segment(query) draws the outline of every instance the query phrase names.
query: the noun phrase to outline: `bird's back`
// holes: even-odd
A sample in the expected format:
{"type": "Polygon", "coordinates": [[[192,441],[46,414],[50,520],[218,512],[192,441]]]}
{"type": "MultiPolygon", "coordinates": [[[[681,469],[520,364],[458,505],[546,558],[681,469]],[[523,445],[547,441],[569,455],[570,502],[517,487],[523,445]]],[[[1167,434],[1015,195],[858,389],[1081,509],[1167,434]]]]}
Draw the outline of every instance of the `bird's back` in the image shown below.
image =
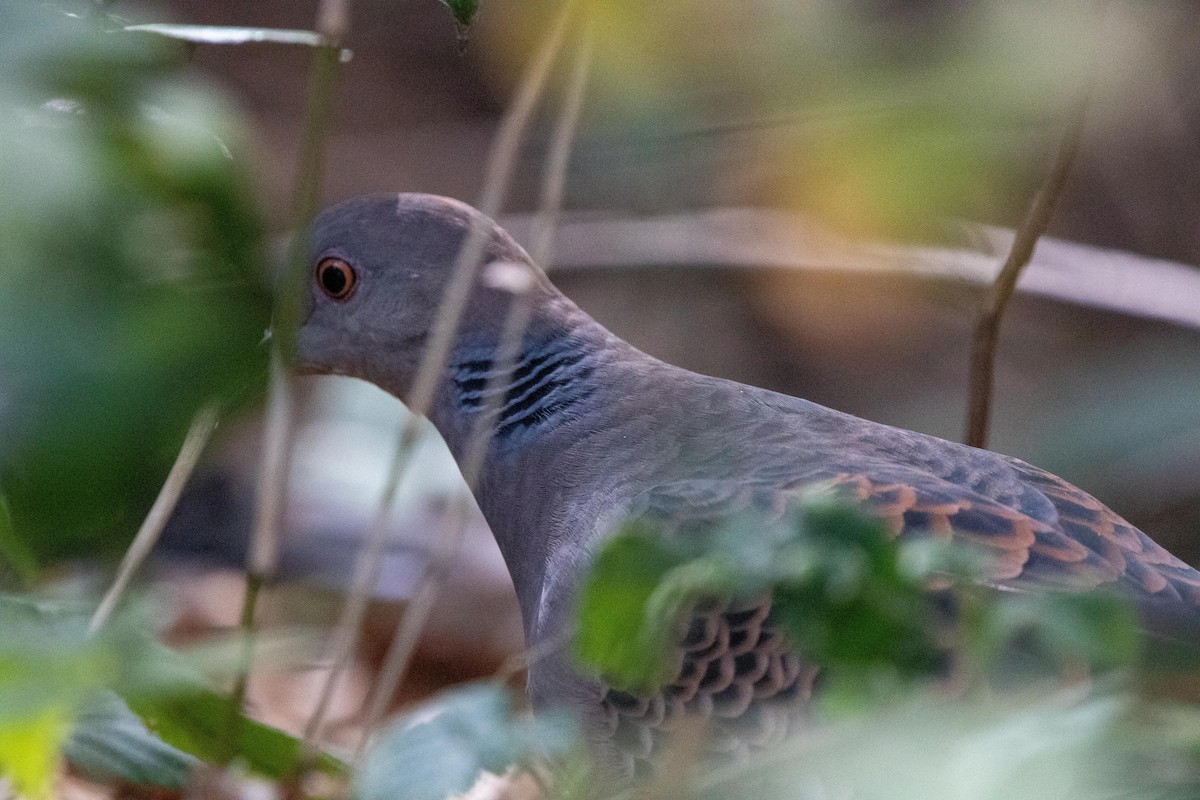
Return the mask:
{"type": "MultiPolygon", "coordinates": [[[[681,370],[639,354],[625,355],[612,379],[633,391],[580,425],[607,447],[593,452],[595,470],[638,474],[624,496],[607,494],[586,497],[587,515],[561,518],[559,572],[547,575],[545,626],[533,638],[546,639],[565,626],[572,604],[569,597],[598,542],[631,517],[648,521],[665,535],[687,535],[688,529],[748,513],[780,515],[800,497],[817,489],[834,490],[883,520],[891,535],[903,539],[930,537],[969,543],[987,556],[988,583],[1008,588],[1086,589],[1111,585],[1139,601],[1193,611],[1200,605],[1200,575],[1087,493],[1047,472],[1010,457],[856,418],[797,398],[681,370]],[[597,434],[606,427],[640,432],[636,441],[597,434]],[[568,529],[582,518],[598,522],[589,530],[568,529]]],[[[769,596],[700,603],[680,626],[671,677],[653,691],[637,694],[608,688],[601,680],[574,685],[563,662],[548,661],[545,675],[532,674],[531,684],[546,702],[558,691],[587,706],[593,740],[622,771],[635,772],[653,762],[667,737],[690,715],[711,719],[715,751],[735,753],[775,742],[804,714],[816,670],[783,638],[772,617],[769,596]]]]}

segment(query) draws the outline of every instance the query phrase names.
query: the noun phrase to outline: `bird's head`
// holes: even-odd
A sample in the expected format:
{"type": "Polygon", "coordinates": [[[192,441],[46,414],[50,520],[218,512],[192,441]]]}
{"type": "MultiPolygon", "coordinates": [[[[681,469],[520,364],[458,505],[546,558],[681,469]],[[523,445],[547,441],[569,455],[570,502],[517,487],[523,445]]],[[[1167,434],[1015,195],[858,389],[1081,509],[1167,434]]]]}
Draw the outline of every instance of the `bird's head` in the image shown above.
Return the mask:
{"type": "MultiPolygon", "coordinates": [[[[297,366],[303,372],[347,375],[366,379],[405,399],[451,277],[456,256],[473,220],[481,223],[488,238],[482,261],[531,264],[527,255],[500,227],[467,204],[433,195],[403,193],[357,197],[329,208],[317,217],[311,229],[308,298],[309,310],[300,327],[297,345],[297,366]]],[[[498,330],[512,295],[478,280],[470,294],[459,334],[490,339],[498,330]]],[[[532,268],[537,286],[549,287],[539,270],[532,268]]]]}

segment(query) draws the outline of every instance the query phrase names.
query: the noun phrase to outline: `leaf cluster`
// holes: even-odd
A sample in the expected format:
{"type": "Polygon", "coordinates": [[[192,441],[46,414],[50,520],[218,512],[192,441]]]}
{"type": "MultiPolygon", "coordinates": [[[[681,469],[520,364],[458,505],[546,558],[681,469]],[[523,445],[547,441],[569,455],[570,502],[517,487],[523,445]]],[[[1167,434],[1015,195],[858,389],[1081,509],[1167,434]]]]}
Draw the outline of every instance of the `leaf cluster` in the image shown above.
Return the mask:
{"type": "Polygon", "coordinates": [[[270,317],[262,224],[236,153],[240,132],[217,95],[181,75],[184,47],[154,34],[108,30],[89,19],[63,13],[50,5],[7,0],[0,4],[0,151],[0,240],[0,341],[0,480],[15,535],[0,536],[9,563],[22,566],[118,549],[140,522],[196,409],[216,400],[233,409],[258,395],[265,375],[265,350],[260,345],[270,317]]]}
{"type": "Polygon", "coordinates": [[[890,538],[879,522],[843,505],[820,503],[793,509],[778,521],[752,511],[684,535],[667,536],[646,520],[633,520],[601,548],[579,595],[580,629],[575,648],[583,663],[623,687],[646,688],[662,682],[668,665],[666,656],[682,618],[703,601],[770,595],[775,620],[793,644],[816,663],[856,673],[892,667],[906,675],[929,675],[945,662],[937,640],[939,607],[925,586],[929,575],[912,567],[918,562],[905,556],[908,546],[890,538]]]}

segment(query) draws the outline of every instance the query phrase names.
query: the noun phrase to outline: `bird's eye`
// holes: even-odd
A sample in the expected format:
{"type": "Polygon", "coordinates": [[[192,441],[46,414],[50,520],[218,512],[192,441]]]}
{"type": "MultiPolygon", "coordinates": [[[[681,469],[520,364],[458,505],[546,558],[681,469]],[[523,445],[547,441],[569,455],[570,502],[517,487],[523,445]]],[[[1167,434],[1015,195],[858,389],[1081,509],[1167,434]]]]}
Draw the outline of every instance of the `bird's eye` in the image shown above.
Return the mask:
{"type": "Polygon", "coordinates": [[[329,257],[319,260],[316,271],[316,278],[323,291],[333,300],[344,300],[350,297],[354,290],[357,282],[357,275],[354,269],[342,259],[334,257],[329,257]]]}

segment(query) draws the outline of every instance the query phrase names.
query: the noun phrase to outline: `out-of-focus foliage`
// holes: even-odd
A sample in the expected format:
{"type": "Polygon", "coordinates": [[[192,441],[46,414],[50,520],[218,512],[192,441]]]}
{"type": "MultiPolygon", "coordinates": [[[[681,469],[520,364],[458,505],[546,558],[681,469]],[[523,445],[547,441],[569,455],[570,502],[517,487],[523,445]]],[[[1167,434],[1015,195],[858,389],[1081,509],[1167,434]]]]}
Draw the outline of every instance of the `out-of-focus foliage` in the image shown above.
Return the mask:
{"type": "Polygon", "coordinates": [[[1200,762],[1195,752],[1200,716],[1195,707],[1172,709],[1168,704],[1148,705],[1118,685],[1082,685],[1072,688],[1040,687],[997,695],[975,694],[960,698],[923,694],[895,700],[892,704],[808,730],[777,749],[734,767],[704,771],[679,782],[681,797],[714,798],[740,797],[749,800],[819,800],[830,797],[852,797],[858,800],[993,800],[1018,797],[1028,800],[1183,800],[1200,794],[1200,762]]]}
{"type": "Polygon", "coordinates": [[[356,780],[353,795],[357,800],[388,800],[399,797],[409,800],[437,800],[466,792],[484,771],[502,775],[511,765],[526,763],[537,757],[560,757],[577,743],[569,719],[549,714],[533,719],[515,713],[509,691],[502,685],[488,682],[473,684],[446,693],[421,706],[382,732],[367,756],[356,780]]]}
{"type": "MultiPolygon", "coordinates": [[[[11,778],[20,792],[35,798],[46,797],[63,756],[80,772],[92,778],[176,788],[184,783],[199,760],[222,764],[235,758],[251,772],[281,781],[296,765],[300,745],[294,737],[231,712],[228,700],[212,690],[207,675],[230,675],[242,661],[241,647],[197,646],[182,654],[162,645],[147,608],[138,606],[118,615],[97,633],[88,636],[89,613],[76,605],[0,595],[0,732],[0,774],[11,778]]],[[[326,756],[316,765],[325,772],[338,772],[341,765],[326,756]]]]}
{"type": "Polygon", "coordinates": [[[930,575],[915,565],[934,561],[903,557],[903,548],[927,549],[928,543],[901,545],[888,537],[881,524],[844,506],[819,503],[799,508],[778,521],[752,512],[700,530],[667,536],[654,526],[638,520],[604,545],[579,594],[580,631],[575,646],[583,662],[620,686],[642,688],[662,681],[669,663],[665,657],[681,618],[705,598],[727,599],[771,593],[776,620],[798,648],[816,663],[857,671],[894,668],[906,675],[928,675],[942,663],[937,642],[938,610],[925,585],[930,575]]]}
{"type": "Polygon", "coordinates": [[[92,15],[68,15],[50,5],[6,0],[0,6],[0,186],[0,341],[0,483],[11,511],[12,533],[3,537],[5,554],[18,564],[120,548],[144,515],[195,411],[210,401],[233,407],[256,395],[266,359],[261,342],[269,320],[262,231],[237,161],[238,129],[220,96],[177,75],[184,46],[152,34],[108,30],[92,15]]]}
{"type": "Polygon", "coordinates": [[[955,670],[1008,682],[1078,670],[1101,673],[1134,663],[1139,654],[1136,617],[1128,600],[1106,592],[996,594],[971,576],[987,574],[978,552],[932,540],[897,541],[888,536],[880,522],[841,502],[811,499],[776,519],[752,512],[667,534],[640,519],[604,544],[580,589],[576,651],[583,664],[615,685],[636,689],[656,686],[665,678],[681,620],[703,601],[771,595],[773,616],[796,648],[825,670],[825,685],[852,689],[876,682],[928,678],[955,670]]]}
{"type": "MultiPolygon", "coordinates": [[[[294,736],[240,714],[231,717],[230,700],[205,684],[196,683],[179,692],[133,703],[134,710],[143,718],[151,722],[154,730],[165,742],[208,763],[220,764],[235,760],[257,775],[274,780],[285,780],[293,774],[299,759],[300,743],[294,736]]],[[[315,767],[326,774],[341,774],[345,766],[332,756],[322,755],[315,767]]]]}
{"type": "Polygon", "coordinates": [[[455,20],[460,27],[460,31],[464,30],[470,26],[479,9],[479,4],[478,0],[439,0],[449,8],[455,20]]]}
{"type": "Polygon", "coordinates": [[[141,719],[115,694],[102,693],[91,698],[78,715],[71,733],[62,746],[62,754],[77,771],[97,781],[106,782],[120,781],[135,785],[180,788],[185,784],[198,762],[196,758],[173,747],[149,731],[141,719]]]}
{"type": "MultiPolygon", "coordinates": [[[[1163,695],[1163,682],[1147,683],[1138,659],[1143,656],[1129,602],[1112,595],[1062,592],[1009,594],[975,586],[980,557],[918,542],[897,544],[858,510],[821,501],[770,525],[758,517],[729,520],[695,542],[677,542],[645,524],[632,525],[600,548],[580,598],[578,631],[587,665],[634,686],[653,684],[665,637],[680,630],[671,617],[707,593],[726,597],[767,591],[789,598],[775,609],[789,636],[816,652],[827,679],[804,726],[780,746],[738,762],[677,759],[646,788],[580,782],[576,763],[560,757],[561,777],[551,785],[550,798],[667,796],[759,800],[823,800],[832,796],[885,800],[997,800],[1014,796],[1034,800],[1192,798],[1200,791],[1200,708],[1190,699],[1200,666],[1194,658],[1174,674],[1174,692],[1163,695]],[[935,577],[943,601],[936,605],[919,596],[935,577]]],[[[502,773],[509,742],[525,742],[524,722],[507,718],[507,701],[488,683],[422,709],[377,742],[359,784],[358,798],[396,796],[404,786],[418,798],[460,791],[483,769],[502,773]],[[420,775],[419,791],[398,776],[420,775]]],[[[570,743],[564,737],[551,752],[567,753],[570,743]]],[[[512,750],[507,762],[523,763],[523,756],[512,750]]],[[[682,725],[678,736],[703,735],[682,725]]]]}
{"type": "Polygon", "coordinates": [[[658,673],[653,665],[678,629],[671,616],[706,595],[772,592],[777,617],[794,644],[819,664],[828,677],[809,726],[781,747],[736,766],[695,763],[691,774],[663,779],[679,796],[773,798],[960,798],[1191,797],[1200,787],[1200,762],[1194,754],[1200,731],[1200,709],[1180,701],[1150,702],[1137,693],[1139,638],[1131,604],[1115,595],[1091,593],[998,593],[973,584],[979,557],[920,542],[896,544],[874,522],[852,508],[820,502],[772,524],[754,516],[731,520],[700,541],[677,542],[646,526],[627,530],[603,546],[581,594],[578,640],[589,668],[639,686],[658,673]],[[925,591],[936,577],[942,613],[935,612],[925,591]],[[1148,752],[1161,729],[1167,751],[1148,752]],[[601,607],[600,600],[625,595],[625,602],[601,607]],[[930,678],[923,688],[910,680],[915,675],[930,678]]]}
{"type": "MultiPolygon", "coordinates": [[[[159,659],[163,649],[143,615],[136,613],[125,615],[94,637],[87,636],[87,615],[15,597],[0,597],[0,742],[0,773],[11,777],[18,791],[33,797],[47,797],[57,769],[60,751],[79,719],[90,719],[88,724],[106,728],[113,723],[112,714],[96,714],[96,703],[112,703],[100,698],[109,690],[148,698],[177,691],[191,673],[175,669],[180,665],[159,659]]],[[[161,784],[178,786],[180,754],[155,741],[147,733],[139,748],[143,761],[152,764],[156,752],[163,770],[150,776],[161,784]]]]}
{"type": "MultiPolygon", "coordinates": [[[[572,195],[602,207],[613,202],[667,206],[745,203],[798,206],[845,231],[872,236],[927,235],[944,215],[985,219],[1024,206],[1067,115],[1093,80],[1110,113],[1094,123],[1119,126],[1122,101],[1149,72],[1155,53],[1155,9],[1139,3],[1136,12],[1089,1],[988,0],[958,4],[771,0],[660,0],[597,0],[586,4],[598,40],[585,131],[590,146],[573,169],[572,195]]],[[[549,17],[548,3],[530,0],[496,21],[497,35],[481,38],[496,64],[519,64],[549,17]]]]}

